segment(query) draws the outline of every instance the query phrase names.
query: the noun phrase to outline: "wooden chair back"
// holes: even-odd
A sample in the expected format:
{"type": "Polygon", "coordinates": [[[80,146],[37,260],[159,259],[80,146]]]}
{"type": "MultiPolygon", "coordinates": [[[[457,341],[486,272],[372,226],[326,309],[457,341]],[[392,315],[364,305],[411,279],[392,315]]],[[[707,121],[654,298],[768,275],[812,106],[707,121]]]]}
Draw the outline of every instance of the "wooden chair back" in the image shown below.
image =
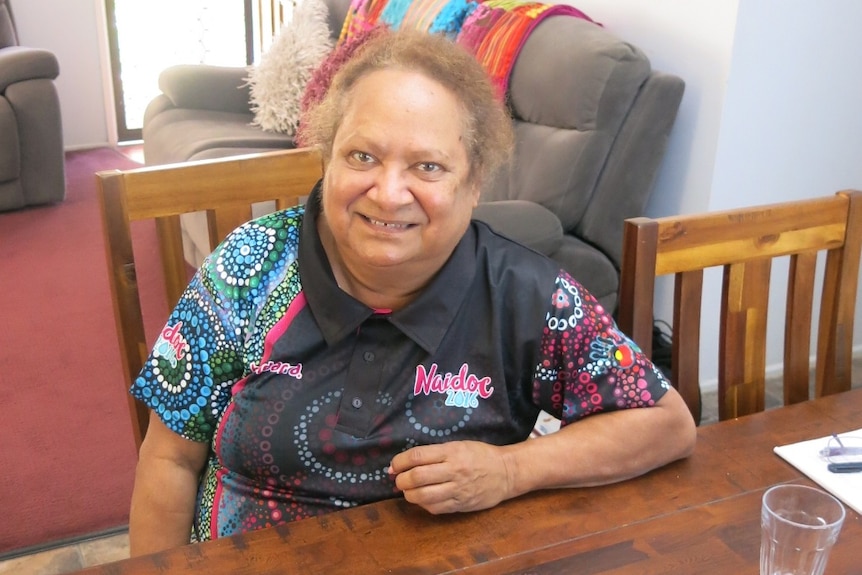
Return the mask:
{"type": "MultiPolygon", "coordinates": [[[[219,159],[126,170],[103,171],[96,174],[101,208],[111,292],[125,378],[123,383],[127,392],[140,371],[154,343],[146,339],[132,243],[131,222],[150,219],[155,220],[169,309],[176,304],[188,283],[188,264],[184,261],[180,220],[180,214],[203,211],[207,214],[210,248],[214,248],[232,230],[252,218],[252,204],[274,200],[277,210],[298,204],[310,191],[322,175],[322,161],[318,152],[311,149],[295,149],[219,159]]],[[[136,446],[140,448],[149,422],[149,409],[128,394],[131,420],[136,446]]]]}
{"type": "Polygon", "coordinates": [[[772,260],[789,255],[784,343],[783,388],[785,405],[807,400],[810,394],[810,357],[816,262],[820,251],[826,254],[820,297],[814,392],[817,397],[847,390],[851,387],[852,339],[862,237],[862,191],[842,191],[833,196],[694,215],[628,219],[624,224],[624,240],[618,320],[620,326],[649,356],[652,352],[655,280],[658,275],[674,274],[673,327],[671,356],[672,380],[698,421],[701,413],[699,375],[701,311],[704,269],[723,266],[718,359],[718,413],[721,420],[765,410],[767,308],[772,260]]]}

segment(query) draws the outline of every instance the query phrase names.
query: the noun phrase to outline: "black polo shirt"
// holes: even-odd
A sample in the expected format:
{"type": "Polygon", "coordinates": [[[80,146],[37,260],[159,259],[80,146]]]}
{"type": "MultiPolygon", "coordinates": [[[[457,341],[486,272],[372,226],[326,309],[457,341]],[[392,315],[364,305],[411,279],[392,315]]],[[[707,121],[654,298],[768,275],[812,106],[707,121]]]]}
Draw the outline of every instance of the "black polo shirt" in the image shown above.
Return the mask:
{"type": "Polygon", "coordinates": [[[338,288],[316,230],[319,190],[314,190],[306,208],[268,215],[237,230],[210,256],[174,313],[132,392],[149,403],[171,428],[191,439],[212,441],[213,451],[199,494],[194,539],[205,539],[267,526],[399,495],[386,471],[392,456],[412,446],[458,440],[477,440],[499,445],[527,440],[541,408],[561,418],[564,425],[599,411],[652,405],[662,396],[668,385],[628,338],[618,331],[605,309],[570,276],[549,259],[499,235],[481,222],[473,222],[445,265],[414,301],[399,311],[373,310],[338,288]],[[173,358],[181,366],[172,372],[164,362],[173,358]]]}

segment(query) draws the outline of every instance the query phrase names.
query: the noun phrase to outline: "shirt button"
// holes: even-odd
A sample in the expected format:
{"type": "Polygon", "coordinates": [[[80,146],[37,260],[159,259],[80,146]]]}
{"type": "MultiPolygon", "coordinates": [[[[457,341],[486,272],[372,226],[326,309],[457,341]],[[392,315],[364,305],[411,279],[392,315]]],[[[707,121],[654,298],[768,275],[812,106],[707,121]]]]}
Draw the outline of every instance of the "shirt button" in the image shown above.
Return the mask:
{"type": "Polygon", "coordinates": [[[370,363],[370,362],[374,361],[375,357],[375,353],[368,351],[366,351],[363,356],[363,357],[365,361],[370,363]]]}
{"type": "Polygon", "coordinates": [[[363,404],[362,399],[358,397],[354,397],[351,401],[351,405],[356,409],[357,409],[361,408],[363,404]]]}

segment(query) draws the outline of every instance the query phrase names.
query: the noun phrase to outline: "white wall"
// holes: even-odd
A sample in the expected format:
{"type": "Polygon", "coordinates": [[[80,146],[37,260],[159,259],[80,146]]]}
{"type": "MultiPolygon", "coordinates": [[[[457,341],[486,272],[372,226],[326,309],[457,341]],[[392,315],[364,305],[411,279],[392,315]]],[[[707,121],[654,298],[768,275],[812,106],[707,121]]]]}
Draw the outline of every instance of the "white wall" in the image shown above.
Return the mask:
{"type": "MultiPolygon", "coordinates": [[[[648,212],[652,216],[717,209],[827,194],[843,188],[862,188],[862,113],[862,68],[857,61],[862,51],[862,36],[854,29],[862,19],[862,1],[835,0],[815,6],[802,0],[568,0],[602,23],[608,30],[644,49],[656,69],[681,75],[687,88],[648,212]]],[[[60,60],[61,75],[58,81],[67,149],[100,145],[111,141],[112,121],[106,121],[107,65],[101,63],[105,40],[102,23],[103,0],[12,0],[22,42],[54,51],[60,60]]],[[[781,337],[770,326],[771,352],[768,363],[780,363],[781,337]]],[[[715,349],[716,326],[706,326],[703,347],[715,349]]],[[[704,379],[714,377],[715,365],[707,360],[702,367],[704,379]]],[[[669,304],[664,295],[658,307],[666,318],[669,304]]],[[[857,325],[862,325],[862,307],[857,305],[857,325]]],[[[707,301],[718,302],[717,293],[706,293],[707,301]]],[[[859,328],[855,341],[862,342],[859,328]]]]}

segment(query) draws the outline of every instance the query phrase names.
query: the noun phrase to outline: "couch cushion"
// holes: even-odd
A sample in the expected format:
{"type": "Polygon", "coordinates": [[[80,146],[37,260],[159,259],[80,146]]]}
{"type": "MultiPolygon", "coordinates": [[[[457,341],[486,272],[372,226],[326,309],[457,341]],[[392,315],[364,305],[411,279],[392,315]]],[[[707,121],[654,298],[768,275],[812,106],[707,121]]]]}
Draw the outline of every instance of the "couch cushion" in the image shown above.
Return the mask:
{"type": "Polygon", "coordinates": [[[484,222],[497,232],[546,255],[551,254],[559,248],[563,238],[563,232],[558,218],[552,213],[537,203],[517,200],[480,203],[473,211],[473,218],[484,222]]]}
{"type": "Polygon", "coordinates": [[[622,122],[641,85],[645,82],[651,70],[649,61],[639,49],[621,40],[600,26],[582,19],[556,16],[546,19],[538,25],[525,43],[513,68],[510,84],[510,101],[515,118],[533,123],[583,131],[601,129],[616,131],[622,122]],[[535,86],[553,86],[553,89],[535,90],[535,86]],[[578,54],[589,54],[591,58],[572,58],[578,54]]]}
{"type": "Polygon", "coordinates": [[[6,98],[0,95],[0,182],[14,181],[20,178],[20,152],[21,148],[15,114],[6,98]]]}
{"type": "Polygon", "coordinates": [[[516,148],[511,167],[500,172],[491,185],[483,191],[484,201],[521,200],[536,202],[557,215],[560,219],[564,230],[569,231],[575,226],[590,200],[592,191],[599,176],[610,144],[608,135],[602,132],[573,130],[515,121],[516,148]]]}
{"type": "Polygon", "coordinates": [[[249,114],[249,89],[245,83],[248,72],[247,67],[234,67],[200,64],[178,64],[164,69],[159,75],[158,82],[162,95],[157,96],[148,106],[147,113],[153,114],[149,109],[156,100],[168,100],[158,105],[164,107],[185,108],[231,112],[249,114]]]}
{"type": "Polygon", "coordinates": [[[205,150],[213,148],[231,148],[238,149],[237,154],[245,153],[241,149],[281,149],[293,147],[293,139],[287,135],[263,131],[251,125],[252,115],[203,110],[181,109],[168,109],[154,116],[145,124],[143,132],[145,161],[149,165],[172,163],[186,160],[205,150]]]}
{"type": "Polygon", "coordinates": [[[607,257],[590,245],[574,236],[566,234],[558,249],[550,256],[556,261],[585,287],[612,314],[615,310],[619,285],[619,275],[613,263],[607,257]]]}

